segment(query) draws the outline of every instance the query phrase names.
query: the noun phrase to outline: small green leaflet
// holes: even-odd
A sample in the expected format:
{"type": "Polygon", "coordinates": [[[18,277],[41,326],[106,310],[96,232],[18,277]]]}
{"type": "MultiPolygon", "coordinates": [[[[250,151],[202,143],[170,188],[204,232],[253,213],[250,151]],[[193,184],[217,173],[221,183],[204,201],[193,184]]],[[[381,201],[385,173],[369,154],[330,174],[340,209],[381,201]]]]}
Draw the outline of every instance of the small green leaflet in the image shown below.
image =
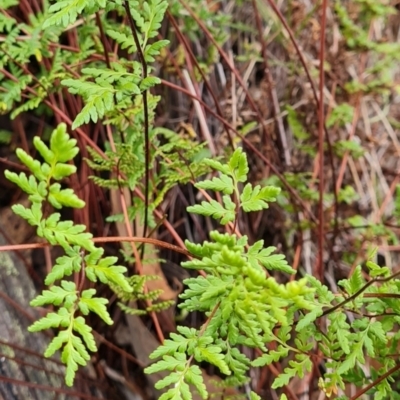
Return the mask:
{"type": "Polygon", "coordinates": [[[38,185],[36,180],[34,176],[30,174],[29,178],[27,177],[25,173],[21,172],[19,175],[13,172],[11,172],[7,170],[4,171],[5,175],[8,180],[16,184],[26,193],[30,195],[32,195],[37,194],[38,190],[38,185]]]}
{"type": "Polygon", "coordinates": [[[224,354],[221,354],[222,349],[219,346],[211,345],[206,347],[199,346],[194,349],[194,355],[195,359],[199,362],[206,361],[213,365],[217,366],[220,370],[220,371],[226,375],[230,375],[231,372],[228,366],[224,360],[225,357],[224,354]]]}
{"type": "Polygon", "coordinates": [[[97,265],[93,264],[88,264],[85,269],[86,275],[91,281],[95,282],[98,280],[106,284],[110,282],[118,286],[123,290],[127,292],[132,292],[132,288],[124,275],[123,274],[127,271],[126,267],[113,265],[118,261],[117,257],[106,257],[97,262],[97,265]]]}
{"type": "Polygon", "coordinates": [[[20,148],[19,147],[16,151],[16,153],[21,162],[28,167],[28,168],[34,175],[39,181],[45,181],[47,177],[43,172],[39,161],[34,159],[22,149],[20,148]]]}
{"type": "Polygon", "coordinates": [[[328,315],[330,322],[328,333],[331,333],[331,336],[336,338],[342,350],[345,354],[350,354],[350,331],[351,327],[347,322],[347,318],[345,314],[340,312],[335,312],[328,315]]]}
{"type": "Polygon", "coordinates": [[[358,265],[355,269],[350,279],[346,279],[339,281],[339,285],[341,285],[346,291],[349,295],[352,295],[362,288],[365,285],[365,281],[362,275],[361,265],[358,265]]]}
{"type": "Polygon", "coordinates": [[[232,371],[234,375],[245,376],[247,371],[250,364],[250,360],[243,354],[237,349],[239,348],[229,346],[226,350],[225,362],[227,363],[229,367],[232,371]]]}
{"type": "Polygon", "coordinates": [[[261,397],[257,394],[255,392],[251,391],[250,394],[250,400],[261,400],[261,397]]]}
{"type": "Polygon", "coordinates": [[[77,299],[78,297],[76,287],[74,282],[61,281],[61,287],[57,286],[53,286],[48,290],[44,290],[41,295],[37,296],[35,299],[30,302],[31,306],[42,306],[48,304],[53,304],[57,306],[61,305],[63,302],[65,309],[70,309],[77,299]]]}
{"type": "Polygon", "coordinates": [[[61,25],[62,27],[66,27],[70,24],[73,24],[86,7],[92,10],[92,12],[97,11],[99,7],[105,7],[106,1],[104,0],[89,0],[85,1],[71,0],[63,0],[52,4],[49,9],[50,15],[43,24],[42,29],[48,28],[53,25],[61,25]]]}
{"type": "Polygon", "coordinates": [[[177,352],[185,352],[187,348],[188,343],[188,339],[182,336],[175,333],[171,333],[170,338],[164,341],[163,345],[160,346],[150,354],[149,358],[154,359],[166,355],[173,355],[177,352]]]}
{"type": "Polygon", "coordinates": [[[168,355],[164,355],[162,360],[159,361],[144,369],[147,374],[154,373],[166,370],[172,371],[176,369],[180,370],[184,369],[186,362],[186,355],[183,353],[177,353],[172,356],[168,355]]]}
{"type": "Polygon", "coordinates": [[[272,350],[251,362],[251,365],[255,367],[262,367],[266,365],[270,365],[271,363],[279,361],[282,358],[287,356],[289,352],[289,348],[279,345],[277,349],[278,350],[272,350]]]}
{"type": "Polygon", "coordinates": [[[56,158],[54,153],[47,146],[42,140],[42,139],[38,137],[34,137],[33,142],[33,143],[35,147],[39,152],[47,164],[52,164],[56,162],[56,158]]]}
{"type": "Polygon", "coordinates": [[[244,153],[242,149],[238,147],[232,155],[228,163],[228,168],[229,166],[230,173],[236,182],[245,182],[247,179],[247,175],[249,171],[249,167],[248,166],[246,153],[244,153]]]}
{"type": "Polygon", "coordinates": [[[66,133],[67,128],[65,123],[60,123],[57,127],[53,132],[50,139],[50,148],[55,157],[58,162],[64,163],[69,161],[73,159],[79,152],[79,148],[77,145],[77,140],[69,136],[67,132],[66,133]]]}
{"type": "Polygon", "coordinates": [[[277,249],[272,246],[263,249],[264,242],[262,240],[255,243],[250,247],[248,251],[247,256],[249,262],[253,268],[258,269],[260,264],[266,268],[270,270],[276,270],[291,274],[296,273],[288,264],[284,256],[280,254],[271,254],[277,249]]]}
{"type": "Polygon", "coordinates": [[[268,186],[261,188],[260,184],[253,188],[249,182],[244,188],[242,194],[240,195],[241,205],[244,211],[248,212],[253,211],[257,211],[269,208],[268,202],[275,202],[277,196],[280,192],[280,188],[272,186],[268,186]]]}
{"type": "Polygon", "coordinates": [[[162,379],[158,381],[155,385],[155,388],[159,390],[176,383],[184,377],[183,373],[181,372],[171,372],[171,373],[162,379]]]}
{"type": "Polygon", "coordinates": [[[153,76],[148,76],[142,80],[139,86],[141,91],[144,91],[149,89],[160,83],[162,81],[158,78],[153,76]]]}
{"type": "Polygon", "coordinates": [[[50,357],[57,351],[62,347],[63,343],[67,342],[69,337],[69,331],[67,330],[62,330],[64,331],[59,331],[58,335],[53,338],[53,339],[50,343],[45,352],[45,357],[50,357]]]}
{"type": "MultiPolygon", "coordinates": [[[[174,399],[177,400],[179,399],[186,400],[192,399],[192,394],[190,391],[189,384],[193,385],[203,399],[207,399],[208,397],[207,389],[204,383],[202,373],[200,369],[197,365],[192,365],[185,369],[183,365],[179,364],[181,368],[176,368],[176,371],[171,372],[168,376],[157,382],[155,386],[158,389],[162,389],[173,384],[173,387],[163,394],[161,395],[160,400],[174,399]]],[[[145,372],[147,372],[152,367],[148,367],[145,372]]],[[[185,360],[181,357],[182,361],[185,360]]]]}
{"type": "Polygon", "coordinates": [[[108,300],[104,298],[93,297],[96,293],[96,289],[88,289],[83,291],[79,300],[78,306],[82,313],[82,314],[87,315],[91,311],[97,314],[105,322],[110,325],[114,324],[113,323],[112,319],[111,319],[106,307],[106,304],[108,304],[108,300]]]}
{"type": "Polygon", "coordinates": [[[304,358],[297,361],[293,360],[289,362],[289,367],[284,368],[284,373],[279,374],[277,378],[274,381],[271,387],[274,389],[287,385],[289,383],[290,379],[297,375],[302,378],[306,371],[311,371],[313,365],[311,361],[308,356],[301,354],[295,357],[304,358]]]}
{"type": "Polygon", "coordinates": [[[188,383],[194,385],[200,395],[203,399],[207,399],[208,397],[207,389],[204,383],[202,373],[200,369],[197,365],[191,365],[188,369],[185,375],[185,378],[188,383]]]}
{"type": "Polygon", "coordinates": [[[65,189],[61,189],[61,184],[55,183],[50,186],[49,191],[48,200],[55,208],[60,209],[64,206],[75,208],[82,208],[85,206],[85,202],[83,200],[79,199],[72,189],[69,188],[65,189]]]}
{"type": "Polygon", "coordinates": [[[151,63],[155,61],[154,55],[155,56],[156,56],[160,54],[160,50],[165,47],[169,44],[169,40],[160,40],[149,45],[147,45],[144,51],[144,55],[147,61],[147,62],[151,63]]]}
{"type": "MultiPolygon", "coordinates": [[[[66,329],[59,332],[57,336],[52,340],[45,352],[45,357],[50,357],[58,350],[64,346],[61,356],[61,360],[66,366],[66,383],[68,386],[72,386],[76,371],[79,365],[85,366],[90,357],[81,338],[73,334],[70,329],[66,329]]],[[[63,325],[64,327],[71,325],[72,329],[79,333],[84,340],[87,347],[92,351],[97,351],[97,347],[95,343],[94,338],[91,332],[92,329],[87,325],[82,317],[78,317],[74,319],[73,315],[68,313],[65,309],[61,308],[62,312],[68,319],[68,323],[63,325]]],[[[32,327],[36,325],[35,323],[32,327]]]]}
{"type": "Polygon", "coordinates": [[[300,318],[298,323],[296,327],[296,331],[300,331],[306,327],[310,324],[314,322],[317,318],[323,314],[323,310],[321,306],[316,306],[315,308],[305,315],[300,318]]]}
{"type": "Polygon", "coordinates": [[[223,199],[225,207],[213,199],[209,202],[203,201],[200,205],[196,205],[187,207],[187,211],[193,213],[200,214],[206,216],[210,216],[216,219],[220,219],[221,224],[226,224],[229,222],[233,222],[235,218],[235,209],[236,207],[228,195],[224,196],[223,195],[223,199]]]}
{"type": "Polygon", "coordinates": [[[92,328],[86,324],[84,318],[79,316],[79,317],[74,318],[72,326],[73,330],[79,333],[82,337],[88,349],[94,352],[97,351],[97,347],[92,333],[92,328]]]}
{"type": "Polygon", "coordinates": [[[78,364],[84,367],[90,359],[90,357],[83,344],[81,339],[75,335],[71,335],[68,340],[61,355],[61,359],[64,364],[66,364],[66,376],[65,381],[68,386],[72,386],[75,376],[75,374],[78,368],[78,364]]]}
{"type": "Polygon", "coordinates": [[[275,379],[271,387],[272,389],[276,389],[285,386],[289,383],[290,379],[294,377],[296,375],[296,371],[294,369],[286,368],[285,368],[284,372],[279,374],[275,379]]]}
{"type": "Polygon", "coordinates": [[[228,165],[220,163],[219,161],[211,159],[204,159],[203,162],[208,166],[215,170],[220,172],[226,175],[230,175],[231,172],[228,166],[228,165]]]}
{"type": "Polygon", "coordinates": [[[117,42],[121,47],[122,50],[127,49],[127,53],[130,54],[136,52],[137,49],[134,40],[131,36],[128,36],[121,32],[119,32],[112,30],[107,30],[106,32],[108,36],[109,36],[117,42]]]}
{"type": "Polygon", "coordinates": [[[20,204],[13,205],[12,208],[13,212],[28,221],[29,224],[33,226],[39,226],[41,222],[42,216],[41,203],[36,203],[36,202],[32,204],[31,209],[29,209],[20,204]]]}
{"type": "Polygon", "coordinates": [[[76,225],[71,221],[60,221],[54,227],[53,223],[51,226],[47,225],[44,229],[42,228],[38,229],[38,235],[46,238],[52,245],[59,244],[65,249],[69,249],[71,245],[75,245],[80,246],[87,250],[91,252],[95,250],[94,244],[92,240],[92,234],[85,232],[87,226],[83,225],[76,225]]]}
{"type": "Polygon", "coordinates": [[[79,272],[81,268],[82,261],[82,257],[80,253],[80,248],[76,246],[68,249],[65,256],[59,257],[56,259],[56,263],[53,267],[51,271],[47,276],[45,280],[45,284],[49,285],[53,284],[56,280],[63,278],[65,276],[70,276],[74,272],[79,272]]]}
{"type": "Polygon", "coordinates": [[[66,327],[70,324],[71,316],[70,312],[65,308],[63,307],[59,309],[57,313],[49,313],[44,317],[33,323],[28,329],[31,332],[36,332],[47,329],[51,328],[55,328],[60,326],[62,327],[66,327]]]}
{"type": "Polygon", "coordinates": [[[232,194],[234,190],[234,186],[232,178],[231,178],[224,174],[221,174],[220,177],[215,177],[211,180],[207,180],[196,183],[195,187],[202,189],[217,191],[220,191],[227,195],[232,194]]]}
{"type": "Polygon", "coordinates": [[[61,84],[68,87],[69,92],[73,94],[80,94],[85,100],[85,105],[76,117],[72,126],[73,130],[85,123],[89,123],[90,121],[97,122],[99,118],[103,118],[106,112],[111,111],[114,107],[114,94],[116,93],[116,89],[109,83],[103,80],[95,83],[87,81],[71,79],[66,79],[61,81],[61,84]]]}
{"type": "Polygon", "coordinates": [[[365,362],[364,358],[362,354],[362,343],[357,343],[356,345],[352,347],[351,351],[346,357],[343,363],[342,362],[336,372],[341,375],[345,373],[349,370],[353,368],[358,360],[361,364],[364,364],[365,362]]]}

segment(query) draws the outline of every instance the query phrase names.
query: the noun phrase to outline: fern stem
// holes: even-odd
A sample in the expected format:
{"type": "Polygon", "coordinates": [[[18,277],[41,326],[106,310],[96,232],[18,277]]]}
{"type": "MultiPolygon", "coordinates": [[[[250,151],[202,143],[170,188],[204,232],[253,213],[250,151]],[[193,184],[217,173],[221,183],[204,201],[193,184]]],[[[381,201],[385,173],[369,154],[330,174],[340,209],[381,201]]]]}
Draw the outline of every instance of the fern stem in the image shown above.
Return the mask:
{"type": "MultiPolygon", "coordinates": [[[[144,195],[145,209],[143,232],[143,236],[146,237],[148,222],[149,193],[149,174],[150,154],[149,131],[149,118],[148,111],[147,90],[144,90],[142,94],[143,98],[144,120],[144,128],[145,150],[145,191],[144,195]]],[[[135,44],[136,45],[139,59],[142,65],[142,73],[143,79],[147,78],[147,65],[142,48],[141,48],[138,36],[136,30],[134,21],[130,10],[128,1],[124,0],[124,6],[128,19],[129,24],[135,44]]],[[[143,258],[144,252],[144,246],[141,250],[141,258],[143,258]]]]}
{"type": "MultiPolygon", "coordinates": [[[[193,257],[193,255],[185,249],[163,241],[151,238],[133,237],[121,237],[117,236],[115,237],[103,237],[93,238],[93,243],[123,242],[139,242],[151,244],[171,250],[180,253],[189,257],[193,257]]],[[[50,247],[50,243],[33,243],[29,244],[9,245],[0,246],[0,252],[7,251],[23,250],[39,248],[50,247]]]]}
{"type": "Polygon", "coordinates": [[[111,69],[111,65],[107,47],[107,41],[104,32],[103,25],[101,21],[99,12],[96,12],[95,14],[97,26],[98,26],[100,33],[100,37],[102,44],[105,58],[106,62],[108,68],[111,69]]]}
{"type": "MultiPolygon", "coordinates": [[[[391,280],[399,276],[400,275],[400,271],[399,271],[386,278],[374,278],[369,281],[363,286],[355,293],[347,298],[343,301],[328,309],[323,312],[319,318],[323,317],[335,311],[340,308],[341,308],[346,304],[352,301],[362,294],[366,289],[374,283],[379,282],[383,283],[391,280]]],[[[379,294],[376,294],[377,298],[379,294]]],[[[369,297],[371,296],[366,296],[369,297]]]]}

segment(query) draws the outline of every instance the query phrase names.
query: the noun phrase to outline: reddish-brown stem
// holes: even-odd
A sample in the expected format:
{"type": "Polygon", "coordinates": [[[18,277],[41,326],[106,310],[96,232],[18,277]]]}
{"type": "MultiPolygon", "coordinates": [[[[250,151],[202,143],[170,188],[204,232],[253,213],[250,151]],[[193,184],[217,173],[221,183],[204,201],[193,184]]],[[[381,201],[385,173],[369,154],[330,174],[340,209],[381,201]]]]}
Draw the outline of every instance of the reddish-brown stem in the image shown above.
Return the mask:
{"type": "MultiPolygon", "coordinates": [[[[179,247],[166,242],[151,238],[129,236],[127,237],[103,237],[93,238],[94,243],[124,242],[131,242],[146,243],[151,244],[171,250],[185,255],[189,257],[192,257],[191,253],[179,247]]],[[[30,244],[6,245],[0,246],[0,251],[12,251],[42,248],[52,246],[48,243],[32,243],[30,244]]]]}
{"type": "Polygon", "coordinates": [[[388,377],[396,372],[400,369],[400,363],[399,363],[385,373],[374,381],[372,382],[354,395],[350,400],[355,400],[359,398],[368,391],[377,385],[388,377]]]}
{"type": "Polygon", "coordinates": [[[324,236],[324,155],[324,125],[325,121],[324,108],[324,76],[325,44],[326,20],[327,0],[323,0],[322,7],[322,11],[320,41],[320,46],[319,61],[320,65],[319,78],[319,93],[318,116],[318,140],[319,162],[319,203],[318,208],[319,212],[318,239],[318,261],[316,273],[316,277],[323,283],[324,279],[323,272],[324,236]]]}

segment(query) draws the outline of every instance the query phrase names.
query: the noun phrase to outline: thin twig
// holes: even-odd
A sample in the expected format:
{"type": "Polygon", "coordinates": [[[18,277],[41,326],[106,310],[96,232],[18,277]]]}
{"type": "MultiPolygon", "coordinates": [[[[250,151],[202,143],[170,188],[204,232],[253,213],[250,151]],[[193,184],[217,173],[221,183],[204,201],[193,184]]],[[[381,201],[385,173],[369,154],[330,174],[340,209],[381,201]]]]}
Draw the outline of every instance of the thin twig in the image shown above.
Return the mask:
{"type": "MultiPolygon", "coordinates": [[[[143,236],[147,236],[146,235],[148,224],[149,193],[149,176],[150,152],[149,129],[148,101],[147,98],[147,89],[142,92],[143,99],[144,119],[144,128],[145,150],[145,191],[144,195],[145,211],[143,229],[143,236]]],[[[142,73],[143,79],[147,79],[147,64],[140,44],[132,14],[130,10],[128,1],[124,0],[124,6],[128,20],[129,24],[134,40],[137,50],[139,59],[142,65],[142,73]]],[[[144,252],[144,248],[142,248],[141,256],[143,259],[144,252]]]]}
{"type": "Polygon", "coordinates": [[[323,266],[324,242],[324,162],[324,122],[325,118],[324,111],[324,79],[325,75],[324,70],[325,48],[326,20],[327,0],[323,0],[322,5],[322,11],[320,41],[320,49],[319,60],[320,64],[319,79],[319,96],[318,119],[318,140],[319,162],[319,208],[318,245],[319,249],[318,256],[317,272],[316,276],[318,276],[320,281],[323,283],[324,279],[323,266]]]}

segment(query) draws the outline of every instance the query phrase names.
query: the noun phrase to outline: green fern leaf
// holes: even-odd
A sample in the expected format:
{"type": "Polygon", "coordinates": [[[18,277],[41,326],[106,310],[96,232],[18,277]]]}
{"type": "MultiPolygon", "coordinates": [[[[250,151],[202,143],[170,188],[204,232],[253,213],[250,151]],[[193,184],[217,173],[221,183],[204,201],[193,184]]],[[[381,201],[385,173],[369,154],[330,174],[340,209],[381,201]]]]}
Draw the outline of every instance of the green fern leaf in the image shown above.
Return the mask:
{"type": "Polygon", "coordinates": [[[302,330],[312,323],[320,316],[323,314],[323,308],[320,306],[316,306],[316,307],[300,319],[296,327],[296,331],[298,332],[302,330]]]}
{"type": "Polygon", "coordinates": [[[76,317],[78,318],[74,318],[72,326],[73,330],[79,333],[82,337],[88,349],[92,351],[92,352],[96,352],[97,348],[94,337],[92,333],[92,328],[86,324],[86,322],[83,317],[76,317]]]}
{"type": "Polygon", "coordinates": [[[231,157],[228,163],[228,168],[229,166],[230,173],[236,182],[245,182],[247,179],[247,175],[249,171],[247,160],[247,156],[246,155],[241,148],[237,148],[231,157]]]}
{"type": "Polygon", "coordinates": [[[61,287],[57,286],[53,286],[48,290],[44,290],[41,295],[37,296],[35,299],[30,302],[31,306],[42,306],[46,304],[53,304],[57,306],[63,304],[65,308],[70,309],[77,299],[78,298],[75,283],[73,282],[61,281],[61,287]]]}
{"type": "Polygon", "coordinates": [[[176,383],[179,382],[180,379],[182,379],[182,372],[173,372],[160,380],[155,384],[155,388],[159,390],[176,383]]]}
{"type": "Polygon", "coordinates": [[[20,204],[13,205],[12,208],[13,212],[18,215],[27,220],[30,225],[35,226],[40,226],[42,217],[41,203],[34,202],[31,207],[31,209],[29,209],[25,207],[20,204]]]}
{"type": "Polygon", "coordinates": [[[37,181],[33,175],[30,175],[29,178],[23,172],[18,175],[16,173],[5,170],[5,177],[12,182],[19,186],[23,191],[29,195],[36,195],[40,194],[40,197],[44,199],[47,194],[47,190],[45,189],[39,194],[39,188],[37,181]]]}
{"type": "Polygon", "coordinates": [[[56,162],[56,156],[40,138],[36,136],[33,140],[33,143],[35,147],[39,152],[45,161],[50,165],[56,162]]]}
{"type": "Polygon", "coordinates": [[[204,383],[202,372],[200,368],[196,365],[191,365],[186,372],[185,377],[185,379],[188,383],[193,385],[197,390],[200,395],[204,400],[208,398],[208,394],[206,386],[204,383]]]}
{"type": "Polygon", "coordinates": [[[106,3],[106,0],[98,0],[94,1],[88,0],[59,0],[50,6],[49,11],[54,14],[47,18],[43,24],[43,30],[53,25],[60,25],[64,27],[74,23],[78,17],[84,10],[86,8],[90,8],[92,12],[97,11],[99,7],[104,8],[106,3]],[[98,6],[94,9],[93,8],[94,6],[98,6]]]}
{"type": "Polygon", "coordinates": [[[160,40],[148,45],[147,45],[144,51],[144,55],[147,62],[151,63],[155,61],[154,57],[159,55],[160,54],[160,50],[165,47],[169,44],[169,40],[160,40]]]}
{"type": "Polygon", "coordinates": [[[251,362],[251,365],[255,367],[261,367],[272,364],[274,362],[278,362],[280,359],[288,356],[289,350],[288,348],[281,345],[279,345],[277,349],[269,351],[268,354],[264,354],[260,357],[251,362]]]}
{"type": "Polygon", "coordinates": [[[47,329],[59,327],[66,327],[70,324],[71,315],[69,311],[63,307],[58,310],[58,313],[49,313],[44,317],[37,321],[32,324],[28,329],[31,332],[36,332],[47,329]]]}
{"type": "Polygon", "coordinates": [[[279,188],[272,186],[268,186],[261,188],[260,184],[253,188],[249,182],[244,188],[242,194],[240,195],[241,205],[244,211],[248,212],[253,211],[258,211],[263,209],[267,209],[269,206],[267,202],[272,202],[276,201],[276,196],[279,194],[280,190],[279,188]]]}
{"type": "Polygon", "coordinates": [[[10,113],[11,119],[14,119],[19,115],[24,112],[25,112],[37,109],[42,102],[45,97],[44,92],[41,96],[32,98],[27,101],[18,107],[15,107],[11,114],[10,113]]]}
{"type": "MultiPolygon", "coordinates": [[[[251,391],[250,394],[250,400],[261,400],[261,397],[257,394],[255,392],[251,391]]],[[[282,396],[281,399],[282,400],[283,400],[282,396]]]]}
{"type": "Polygon", "coordinates": [[[204,164],[205,164],[213,169],[222,173],[226,175],[231,175],[231,171],[228,165],[220,163],[219,161],[212,159],[205,159],[203,160],[204,164]]]}
{"type": "Polygon", "coordinates": [[[76,168],[74,165],[63,163],[57,163],[53,168],[51,172],[51,177],[56,180],[60,180],[73,174],[76,173],[76,168]]]}
{"type": "Polygon", "coordinates": [[[78,365],[85,366],[90,359],[90,357],[83,344],[81,339],[75,335],[71,335],[65,345],[63,351],[61,355],[61,359],[64,364],[66,364],[66,374],[65,381],[68,386],[72,386],[78,366],[78,365]]]}
{"type": "Polygon", "coordinates": [[[189,385],[184,381],[182,377],[181,378],[176,384],[175,384],[173,388],[169,389],[166,393],[163,393],[159,399],[160,400],[190,400],[192,399],[192,395],[190,391],[189,385]]]}
{"type": "Polygon", "coordinates": [[[291,378],[293,378],[296,374],[295,370],[289,368],[285,368],[284,372],[279,374],[275,379],[271,387],[271,388],[275,389],[288,385],[289,382],[291,378]]]}
{"type": "Polygon", "coordinates": [[[77,196],[72,189],[61,189],[61,185],[57,183],[53,183],[49,189],[48,200],[55,208],[60,209],[64,206],[68,207],[77,208],[83,208],[86,203],[77,196]]]}
{"type": "Polygon", "coordinates": [[[374,335],[381,343],[386,345],[388,341],[388,337],[383,327],[383,326],[382,322],[378,321],[371,321],[369,325],[369,330],[370,334],[374,335]]]}
{"type": "Polygon", "coordinates": [[[229,195],[227,194],[232,194],[234,190],[234,186],[233,182],[231,178],[223,174],[222,173],[220,177],[215,177],[211,180],[207,180],[197,183],[196,182],[196,187],[199,188],[209,190],[218,191],[222,191],[224,194],[229,195]]]}
{"type": "Polygon", "coordinates": [[[72,245],[80,246],[90,252],[95,250],[95,247],[92,241],[92,234],[84,232],[86,230],[86,226],[82,225],[74,225],[72,221],[59,221],[56,226],[50,226],[46,223],[46,227],[39,227],[38,231],[38,235],[47,239],[52,245],[59,244],[65,249],[69,249],[72,245]]]}
{"type": "Polygon", "coordinates": [[[225,207],[213,199],[209,202],[203,201],[200,205],[196,205],[187,207],[187,211],[193,213],[200,214],[206,216],[210,216],[216,219],[220,219],[221,224],[225,224],[229,222],[233,222],[235,218],[235,204],[226,196],[223,197],[225,207]]]}
{"type": "MultiPolygon", "coordinates": [[[[342,375],[355,366],[357,359],[360,355],[359,351],[355,351],[352,348],[352,352],[351,352],[347,355],[345,359],[340,365],[336,372],[341,375],[342,375]]],[[[358,348],[361,350],[359,345],[358,348]]]]}
{"type": "Polygon", "coordinates": [[[83,291],[79,300],[78,306],[82,313],[82,314],[87,315],[91,311],[95,313],[105,322],[112,326],[113,322],[106,308],[106,304],[108,304],[108,300],[104,298],[93,298],[93,295],[97,293],[95,289],[88,289],[83,291]]]}
{"type": "Polygon", "coordinates": [[[122,50],[127,49],[128,54],[136,53],[137,50],[136,45],[132,36],[128,36],[121,32],[116,31],[112,30],[107,30],[106,32],[108,36],[115,40],[121,47],[122,50]]]}
{"type": "Polygon", "coordinates": [[[118,261],[117,257],[106,257],[97,262],[97,264],[92,264],[88,263],[85,270],[86,275],[91,281],[95,282],[98,280],[106,284],[111,283],[116,285],[126,292],[132,292],[132,288],[126,278],[123,274],[127,271],[126,267],[113,265],[118,261]]]}
{"type": "Polygon", "coordinates": [[[44,181],[47,179],[47,175],[44,174],[42,170],[41,165],[39,161],[35,160],[22,149],[18,148],[16,151],[16,154],[22,163],[28,167],[28,168],[34,175],[39,181],[44,181]]]}
{"type": "MultiPolygon", "coordinates": [[[[74,272],[79,272],[81,268],[82,260],[82,256],[80,252],[80,247],[77,246],[66,249],[67,256],[57,257],[56,262],[51,271],[47,276],[45,280],[45,285],[51,285],[57,280],[61,279],[65,276],[70,276],[74,272]]],[[[47,222],[50,220],[48,218],[47,222]]]]}
{"type": "Polygon", "coordinates": [[[312,276],[307,276],[307,279],[311,287],[312,286],[316,291],[316,293],[319,299],[320,303],[324,303],[329,307],[335,298],[334,294],[326,287],[328,286],[322,285],[322,284],[319,280],[312,276]]]}
{"type": "Polygon", "coordinates": [[[143,7],[144,15],[147,21],[141,24],[141,30],[145,36],[145,42],[148,38],[152,38],[158,35],[158,30],[160,29],[162,21],[163,21],[165,12],[168,6],[168,2],[163,0],[151,0],[148,2],[143,3],[143,7]]]}
{"type": "Polygon", "coordinates": [[[183,299],[186,300],[178,306],[189,311],[200,310],[205,311],[209,308],[211,304],[215,304],[219,296],[223,294],[227,291],[227,285],[219,278],[208,274],[207,277],[189,278],[184,280],[184,284],[188,286],[184,293],[179,296],[183,299]],[[205,295],[205,297],[201,296],[205,295]]]}
{"type": "MultiPolygon", "coordinates": [[[[152,359],[158,358],[165,355],[173,355],[177,353],[181,353],[186,351],[189,343],[188,338],[181,335],[182,334],[171,333],[170,335],[171,339],[168,339],[164,341],[163,345],[160,346],[150,354],[149,358],[152,359]]],[[[181,328],[185,327],[178,327],[178,330],[182,332],[181,328]]],[[[196,332],[194,329],[194,334],[196,338],[196,332]]]]}
{"type": "MultiPolygon", "coordinates": [[[[250,360],[235,347],[229,346],[226,351],[225,361],[233,373],[235,375],[241,377],[245,377],[250,365],[250,360]]],[[[232,342],[228,336],[228,338],[232,346],[233,346],[235,342],[232,342]]]]}
{"type": "Polygon", "coordinates": [[[276,248],[272,246],[267,248],[262,248],[263,246],[264,242],[261,240],[252,245],[249,249],[247,255],[248,260],[251,266],[257,270],[260,268],[260,264],[266,268],[270,270],[275,270],[280,271],[291,274],[296,273],[288,264],[284,256],[277,254],[274,255],[270,253],[275,252],[276,248]]]}
{"type": "Polygon", "coordinates": [[[85,106],[76,117],[72,126],[73,130],[85,123],[89,123],[90,121],[97,122],[99,118],[103,118],[107,111],[111,111],[114,107],[114,95],[116,91],[113,85],[103,80],[95,83],[71,79],[66,79],[61,81],[61,84],[68,87],[69,92],[75,94],[80,94],[85,100],[85,106]]]}
{"type": "Polygon", "coordinates": [[[167,355],[163,355],[163,359],[153,364],[145,369],[145,373],[149,374],[167,370],[172,371],[176,369],[181,370],[184,368],[186,361],[186,355],[182,353],[177,353],[173,356],[167,355]]]}
{"type": "MultiPolygon", "coordinates": [[[[14,103],[19,103],[21,100],[21,95],[25,90],[27,86],[31,83],[32,79],[32,75],[23,75],[23,71],[21,71],[14,73],[15,78],[16,76],[17,81],[11,81],[9,80],[1,82],[3,90],[0,94],[0,105],[2,109],[9,111],[13,110],[14,103]]],[[[15,44],[16,38],[20,32],[19,28],[17,26],[13,31],[7,34],[7,41],[14,42],[15,44]]]]}
{"type": "MultiPolygon", "coordinates": [[[[3,32],[7,32],[11,31],[14,26],[17,25],[17,21],[9,15],[7,15],[1,14],[0,19],[0,30],[3,32]]],[[[4,10],[12,6],[18,5],[18,1],[16,0],[12,0],[8,1],[8,4],[4,4],[4,0],[1,5],[2,9],[4,10]]]]}
{"type": "Polygon", "coordinates": [[[209,247],[199,244],[193,243],[187,240],[185,240],[185,245],[188,251],[196,257],[199,258],[207,257],[211,257],[212,253],[211,249],[209,247]]]}
{"type": "Polygon", "coordinates": [[[143,91],[147,90],[153,87],[161,82],[161,80],[157,77],[151,76],[149,76],[145,78],[140,82],[140,90],[143,91]]]}
{"type": "Polygon", "coordinates": [[[69,335],[69,331],[67,330],[63,330],[58,333],[52,340],[46,350],[44,354],[45,357],[50,357],[63,346],[64,343],[68,341],[69,335]]]}
{"type": "Polygon", "coordinates": [[[341,285],[346,291],[349,295],[352,295],[362,288],[365,284],[365,281],[362,275],[361,265],[358,265],[355,269],[350,279],[343,280],[339,281],[339,285],[341,285]]]}
{"type": "Polygon", "coordinates": [[[67,127],[64,123],[60,123],[57,127],[53,132],[50,139],[50,148],[55,157],[55,161],[63,163],[70,161],[77,155],[79,151],[79,147],[77,145],[77,140],[72,138],[68,135],[66,131],[67,127]]]}
{"type": "Polygon", "coordinates": [[[224,354],[221,354],[222,349],[218,346],[205,346],[207,347],[197,346],[194,351],[194,355],[195,359],[199,362],[205,361],[209,363],[218,367],[222,373],[230,376],[231,372],[229,368],[224,359],[225,358],[224,354]]]}

